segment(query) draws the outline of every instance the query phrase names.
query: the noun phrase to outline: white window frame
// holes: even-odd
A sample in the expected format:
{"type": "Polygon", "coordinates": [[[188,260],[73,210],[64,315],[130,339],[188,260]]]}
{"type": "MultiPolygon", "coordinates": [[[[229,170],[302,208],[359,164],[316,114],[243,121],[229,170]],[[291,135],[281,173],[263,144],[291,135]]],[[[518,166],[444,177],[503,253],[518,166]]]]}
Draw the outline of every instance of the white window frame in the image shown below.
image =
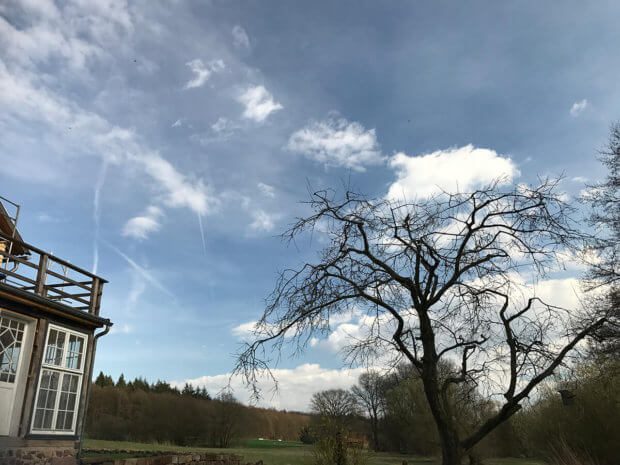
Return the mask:
{"type": "Polygon", "coordinates": [[[43,349],[41,366],[39,372],[39,377],[32,415],[30,430],[31,434],[50,435],[75,435],[81,395],[88,342],[88,334],[64,327],[53,324],[49,324],[43,349]],[[60,373],[59,382],[59,386],[55,400],[52,420],[51,425],[55,428],[58,415],[61,395],[62,383],[65,374],[74,375],[78,375],[78,385],[76,395],[74,415],[72,421],[71,430],[41,429],[35,429],[35,421],[44,370],[60,373]],[[65,343],[63,348],[60,366],[49,363],[45,363],[45,359],[49,341],[52,330],[65,334],[65,343]],[[83,341],[83,349],[81,355],[80,365],[77,369],[73,368],[68,368],[64,366],[66,362],[69,349],[69,340],[70,336],[80,337],[83,341]]]}

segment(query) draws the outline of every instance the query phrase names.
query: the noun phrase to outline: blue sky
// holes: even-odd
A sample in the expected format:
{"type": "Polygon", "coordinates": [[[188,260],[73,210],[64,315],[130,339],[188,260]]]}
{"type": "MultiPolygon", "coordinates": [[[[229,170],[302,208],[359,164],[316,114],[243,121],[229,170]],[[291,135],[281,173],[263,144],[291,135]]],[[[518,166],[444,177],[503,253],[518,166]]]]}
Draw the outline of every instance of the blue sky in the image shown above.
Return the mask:
{"type": "MultiPolygon", "coordinates": [[[[538,175],[565,174],[563,189],[572,196],[604,173],[593,155],[604,143],[610,123],[619,118],[620,92],[616,44],[620,43],[618,2],[480,2],[375,2],[177,1],[163,2],[12,0],[0,4],[0,194],[23,205],[20,229],[25,240],[109,278],[102,312],[116,323],[113,333],[101,340],[96,369],[112,374],[178,381],[193,379],[215,391],[232,367],[233,355],[248,326],[259,317],[278,270],[312,257],[313,243],[287,248],[276,235],[302,213],[309,190],[346,184],[369,195],[425,195],[438,185],[448,188],[473,186],[505,174],[514,182],[532,182],[538,175]]],[[[299,358],[281,360],[282,394],[271,405],[303,409],[313,388],[349,385],[357,372],[344,370],[337,352],[341,340],[360,326],[354,315],[334,325],[334,333],[299,358]]]]}

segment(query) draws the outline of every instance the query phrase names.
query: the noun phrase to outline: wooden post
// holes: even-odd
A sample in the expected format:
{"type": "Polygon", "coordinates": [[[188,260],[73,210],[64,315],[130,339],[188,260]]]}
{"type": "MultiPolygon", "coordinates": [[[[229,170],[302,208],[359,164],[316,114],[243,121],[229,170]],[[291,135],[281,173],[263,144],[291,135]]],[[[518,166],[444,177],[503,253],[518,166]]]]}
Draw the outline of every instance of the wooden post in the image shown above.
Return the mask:
{"type": "Polygon", "coordinates": [[[100,314],[99,313],[100,290],[99,292],[100,285],[100,281],[98,277],[94,277],[92,282],[90,300],[90,304],[89,313],[96,315],[100,314]]]}
{"type": "Polygon", "coordinates": [[[47,271],[48,255],[42,252],[40,255],[39,263],[36,280],[35,289],[35,293],[44,297],[46,296],[46,291],[45,287],[47,275],[47,271]]]}

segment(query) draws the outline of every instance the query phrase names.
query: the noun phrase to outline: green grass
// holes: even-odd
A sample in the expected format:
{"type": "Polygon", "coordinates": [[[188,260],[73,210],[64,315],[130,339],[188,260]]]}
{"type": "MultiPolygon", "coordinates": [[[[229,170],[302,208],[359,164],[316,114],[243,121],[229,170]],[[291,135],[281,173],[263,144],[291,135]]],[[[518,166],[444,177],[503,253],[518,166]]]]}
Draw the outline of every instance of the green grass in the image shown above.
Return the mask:
{"type": "MultiPolygon", "coordinates": [[[[87,439],[84,445],[84,449],[102,450],[155,452],[159,451],[182,452],[216,452],[243,455],[245,462],[255,462],[261,460],[267,465],[313,465],[312,448],[299,442],[263,440],[248,440],[235,447],[227,449],[218,449],[194,447],[183,447],[165,444],[152,444],[110,441],[87,439]]],[[[369,452],[370,457],[368,465],[400,465],[406,460],[409,465],[438,465],[437,459],[385,453],[375,453],[369,452]]],[[[487,459],[485,465],[544,465],[543,462],[527,459],[487,459]]],[[[106,457],[120,458],[129,457],[125,452],[115,454],[105,454],[106,457]]],[[[87,457],[92,454],[87,451],[83,454],[87,457]]]]}

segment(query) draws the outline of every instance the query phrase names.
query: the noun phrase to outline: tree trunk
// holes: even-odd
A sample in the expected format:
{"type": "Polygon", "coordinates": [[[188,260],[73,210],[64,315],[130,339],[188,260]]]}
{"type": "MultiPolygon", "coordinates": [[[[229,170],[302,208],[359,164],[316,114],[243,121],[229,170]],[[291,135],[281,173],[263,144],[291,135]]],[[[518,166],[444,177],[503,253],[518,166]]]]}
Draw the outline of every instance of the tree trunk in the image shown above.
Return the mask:
{"type": "Polygon", "coordinates": [[[462,461],[462,452],[459,443],[458,436],[448,431],[439,431],[440,441],[442,453],[442,465],[461,465],[462,461]]]}
{"type": "Polygon", "coordinates": [[[449,406],[446,402],[442,404],[438,379],[436,359],[432,362],[427,361],[422,375],[422,379],[424,390],[439,436],[442,453],[442,465],[461,465],[462,453],[463,451],[460,445],[459,435],[449,406]]]}
{"type": "Polygon", "coordinates": [[[379,450],[378,429],[378,421],[376,417],[373,417],[371,420],[372,435],[373,443],[373,448],[376,452],[377,451],[379,450]]]}

